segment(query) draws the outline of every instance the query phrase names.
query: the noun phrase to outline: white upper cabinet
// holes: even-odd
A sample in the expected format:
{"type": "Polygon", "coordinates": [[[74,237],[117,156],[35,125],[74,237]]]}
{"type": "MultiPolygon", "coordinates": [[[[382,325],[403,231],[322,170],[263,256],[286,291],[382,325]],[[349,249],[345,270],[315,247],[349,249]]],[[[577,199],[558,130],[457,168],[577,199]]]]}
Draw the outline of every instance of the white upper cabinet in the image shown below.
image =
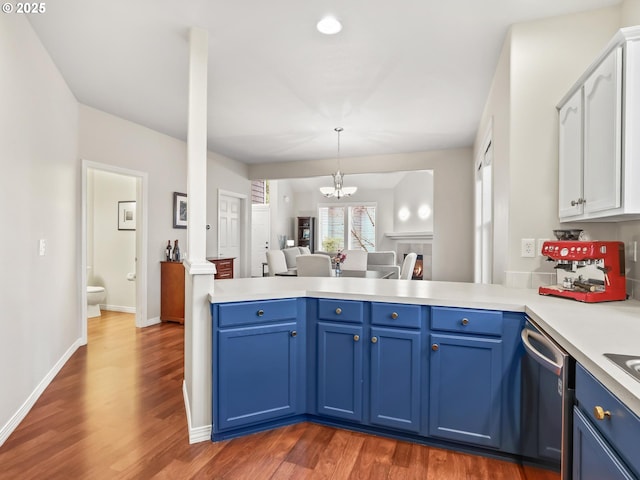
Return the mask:
{"type": "Polygon", "coordinates": [[[622,61],[622,48],[618,47],[610,53],[588,78],[584,85],[584,199],[584,213],[607,211],[619,208],[621,204],[621,149],[622,93],[621,71],[622,61]]]}
{"type": "Polygon", "coordinates": [[[617,221],[640,218],[640,144],[634,145],[633,133],[640,125],[640,27],[621,29],[602,54],[585,73],[559,104],[559,221],[617,221]]]}
{"type": "Polygon", "coordinates": [[[578,89],[559,111],[559,156],[561,160],[559,164],[559,218],[578,216],[583,214],[583,146],[582,123],[583,114],[582,109],[582,89],[578,89]]]}

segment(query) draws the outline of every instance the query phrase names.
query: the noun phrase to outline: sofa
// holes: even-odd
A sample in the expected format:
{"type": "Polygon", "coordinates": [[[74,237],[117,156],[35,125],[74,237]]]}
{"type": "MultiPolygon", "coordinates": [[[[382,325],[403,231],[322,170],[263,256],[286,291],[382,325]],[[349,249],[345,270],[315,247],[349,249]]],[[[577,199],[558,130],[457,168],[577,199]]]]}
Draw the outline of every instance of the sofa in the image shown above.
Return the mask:
{"type": "Polygon", "coordinates": [[[285,256],[285,260],[287,265],[287,269],[296,268],[296,259],[298,255],[305,254],[311,254],[309,247],[301,247],[295,246],[297,247],[289,247],[282,250],[285,256]]]}
{"type": "Polygon", "coordinates": [[[392,272],[392,275],[388,278],[395,279],[399,279],[401,267],[396,264],[396,255],[395,251],[381,251],[379,252],[369,252],[367,256],[367,270],[374,270],[379,271],[392,272]]]}

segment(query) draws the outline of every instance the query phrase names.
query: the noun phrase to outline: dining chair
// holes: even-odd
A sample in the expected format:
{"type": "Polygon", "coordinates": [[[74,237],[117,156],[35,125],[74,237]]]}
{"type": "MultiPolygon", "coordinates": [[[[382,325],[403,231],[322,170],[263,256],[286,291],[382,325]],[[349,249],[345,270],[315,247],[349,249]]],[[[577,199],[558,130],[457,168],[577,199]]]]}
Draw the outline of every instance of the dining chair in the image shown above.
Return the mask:
{"type": "Polygon", "coordinates": [[[288,270],[284,253],[280,250],[267,250],[266,255],[269,276],[274,276],[278,273],[285,272],[288,270]]]}
{"type": "Polygon", "coordinates": [[[329,256],[321,254],[304,254],[297,257],[297,275],[301,277],[307,277],[311,276],[318,277],[326,277],[331,276],[331,259],[329,256]]]}
{"type": "Polygon", "coordinates": [[[347,250],[343,252],[346,256],[341,268],[344,270],[352,270],[367,271],[367,266],[368,252],[361,250],[347,250]]]}
{"type": "Polygon", "coordinates": [[[400,279],[411,279],[413,275],[414,270],[417,257],[417,254],[414,252],[410,252],[412,253],[407,254],[403,262],[400,275],[400,279]]]}

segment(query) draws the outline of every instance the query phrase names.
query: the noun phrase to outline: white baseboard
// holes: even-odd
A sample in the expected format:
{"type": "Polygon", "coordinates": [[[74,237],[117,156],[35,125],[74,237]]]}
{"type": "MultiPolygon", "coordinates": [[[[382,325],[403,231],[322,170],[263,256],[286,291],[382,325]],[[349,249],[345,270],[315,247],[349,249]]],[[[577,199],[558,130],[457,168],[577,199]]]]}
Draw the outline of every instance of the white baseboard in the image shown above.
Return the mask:
{"type": "Polygon", "coordinates": [[[114,305],[100,304],[100,308],[103,310],[119,312],[126,313],[136,313],[136,309],[135,307],[123,306],[114,305]]]}
{"type": "Polygon", "coordinates": [[[143,321],[141,325],[137,325],[137,327],[141,327],[142,328],[162,323],[159,317],[152,317],[154,318],[149,318],[143,321]]]}
{"type": "Polygon", "coordinates": [[[188,394],[186,386],[186,383],[183,379],[183,396],[185,404],[185,408],[187,420],[189,437],[189,443],[192,444],[211,440],[212,425],[203,426],[194,428],[191,423],[190,404],[188,394]]]}
{"type": "Polygon", "coordinates": [[[7,439],[24,419],[44,391],[69,359],[75,352],[83,344],[81,339],[77,339],[69,348],[37,386],[33,392],[29,396],[19,409],[11,418],[0,430],[0,446],[2,446],[7,439]]]}

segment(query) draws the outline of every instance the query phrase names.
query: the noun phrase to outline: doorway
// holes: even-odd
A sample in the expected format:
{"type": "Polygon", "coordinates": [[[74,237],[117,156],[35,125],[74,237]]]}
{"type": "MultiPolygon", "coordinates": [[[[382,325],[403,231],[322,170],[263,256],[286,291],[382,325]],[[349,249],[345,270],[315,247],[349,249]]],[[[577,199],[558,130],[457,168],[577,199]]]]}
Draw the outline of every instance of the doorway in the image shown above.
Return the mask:
{"type": "MultiPolygon", "coordinates": [[[[135,198],[121,199],[128,202],[135,201],[135,221],[132,225],[132,217],[128,216],[125,222],[119,222],[114,228],[121,228],[120,234],[135,236],[135,254],[130,269],[133,277],[130,281],[135,281],[135,322],[136,328],[146,326],[147,298],[147,209],[148,173],[82,160],[82,175],[81,250],[80,270],[79,274],[81,294],[79,296],[81,304],[82,343],[87,344],[87,280],[89,276],[87,271],[89,250],[89,226],[88,222],[90,202],[89,195],[89,183],[93,172],[104,172],[121,175],[129,178],[135,182],[135,198]]],[[[113,218],[119,220],[119,212],[121,205],[116,201],[113,205],[113,218]]]]}
{"type": "Polygon", "coordinates": [[[270,249],[271,221],[270,208],[270,204],[252,204],[252,216],[251,227],[252,231],[251,242],[252,247],[251,254],[251,277],[259,277],[263,275],[263,264],[266,260],[265,252],[270,249]]]}
{"type": "Polygon", "coordinates": [[[246,276],[244,271],[245,267],[243,259],[245,258],[247,249],[245,245],[245,227],[247,223],[246,218],[247,214],[246,209],[247,196],[245,195],[219,190],[218,195],[218,257],[234,258],[234,272],[238,272],[237,276],[242,277],[246,276]]]}

